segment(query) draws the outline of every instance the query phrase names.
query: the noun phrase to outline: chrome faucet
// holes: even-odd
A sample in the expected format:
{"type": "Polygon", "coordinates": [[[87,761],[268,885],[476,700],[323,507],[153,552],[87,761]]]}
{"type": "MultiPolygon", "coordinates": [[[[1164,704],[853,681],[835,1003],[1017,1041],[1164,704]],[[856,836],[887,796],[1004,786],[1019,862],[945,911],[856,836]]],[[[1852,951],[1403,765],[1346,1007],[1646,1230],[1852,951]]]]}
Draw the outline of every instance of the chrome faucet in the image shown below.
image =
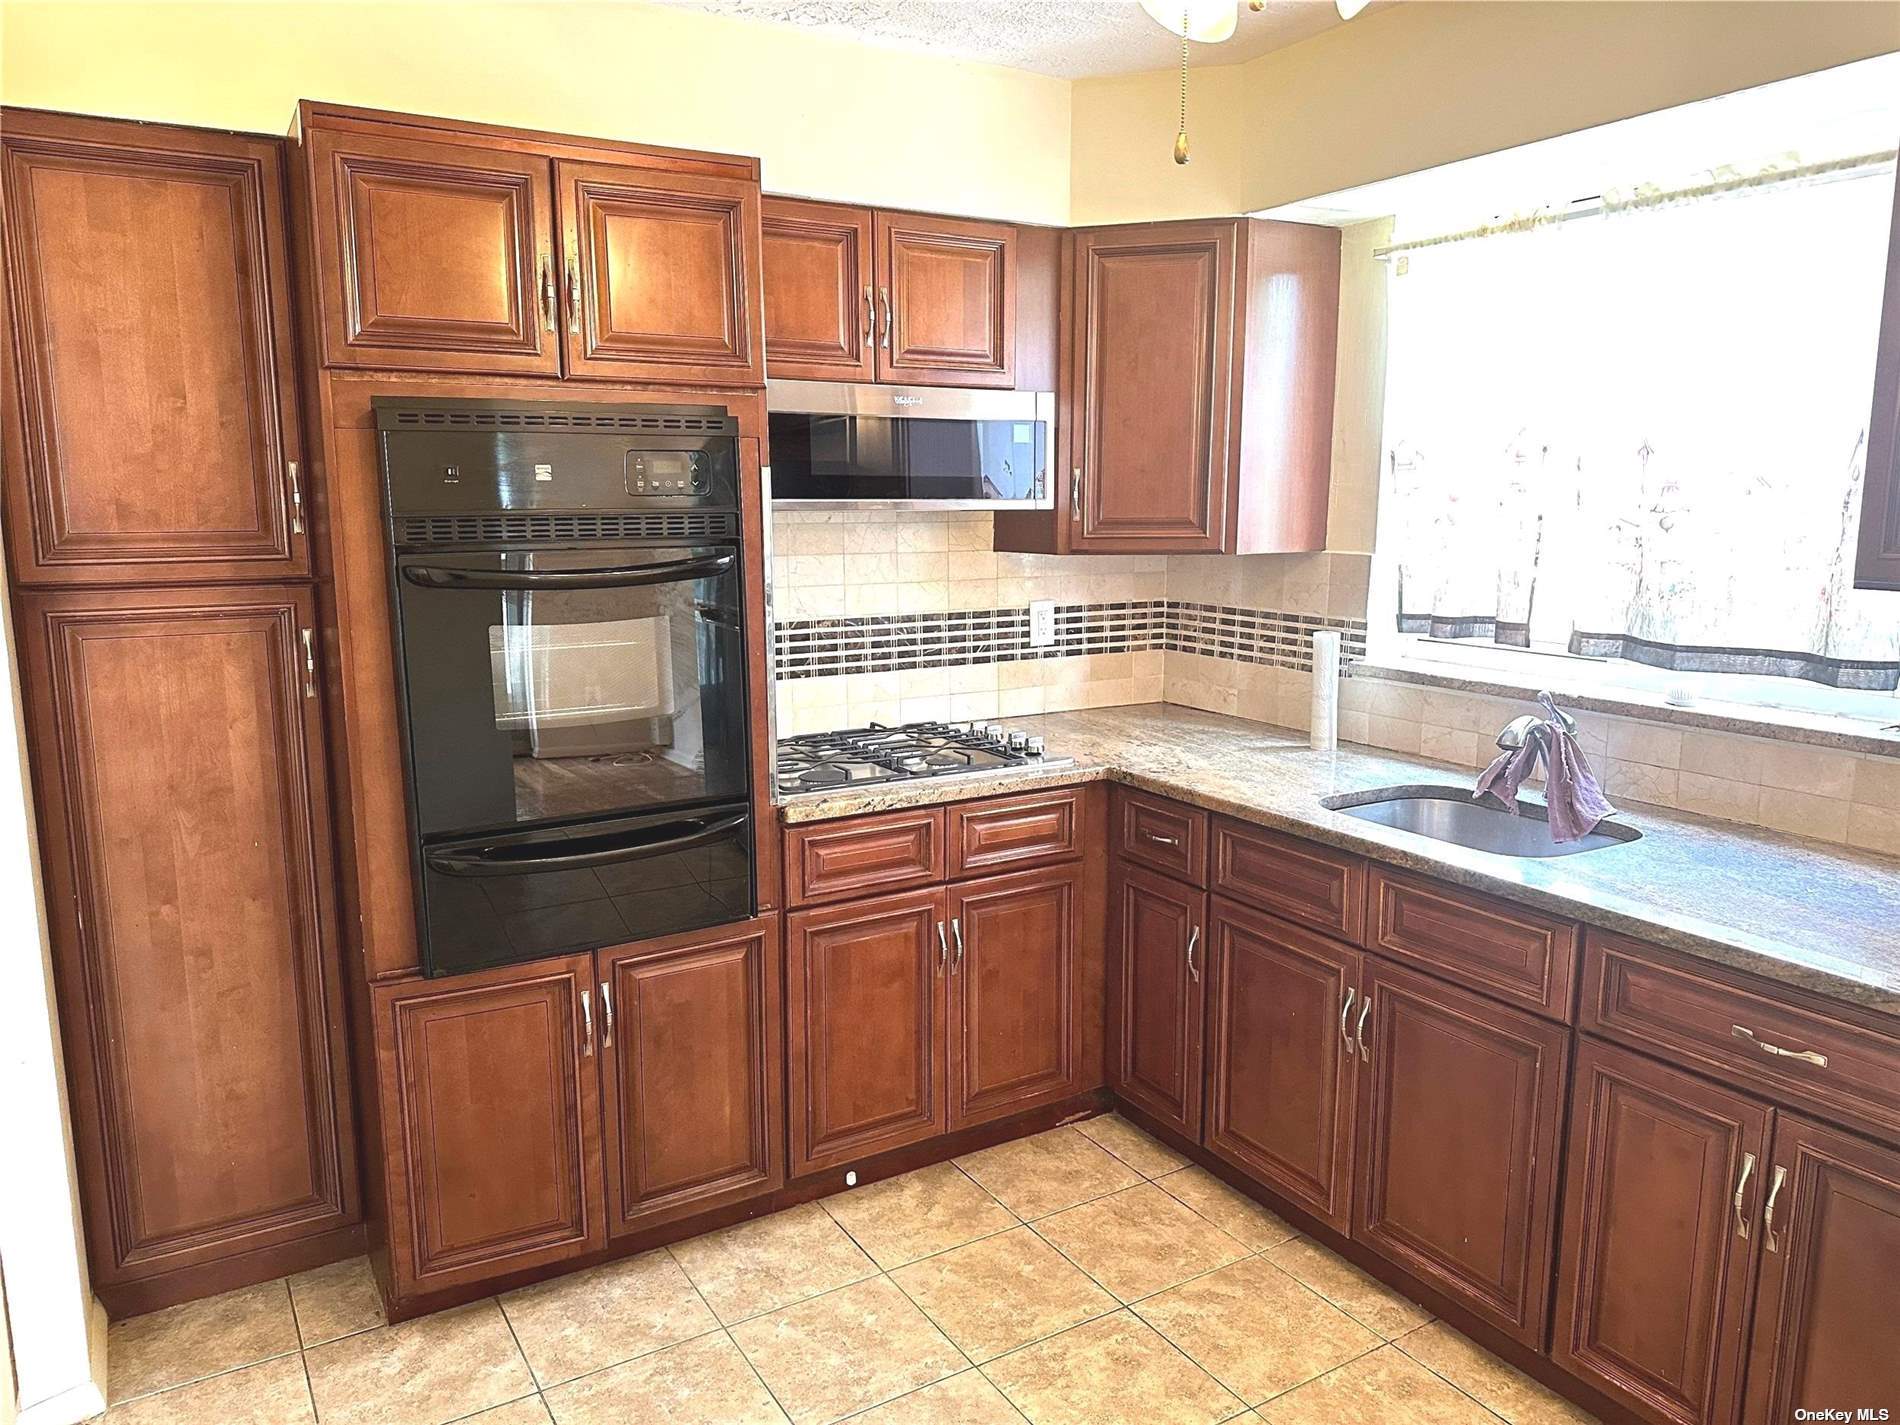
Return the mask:
{"type": "Polygon", "coordinates": [[[1578,735],[1578,726],[1573,717],[1558,708],[1550,691],[1542,691],[1538,696],[1538,700],[1551,716],[1547,718],[1527,714],[1512,720],[1500,733],[1495,743],[1499,748],[1508,751],[1520,750],[1530,741],[1546,736],[1545,723],[1555,720],[1567,735],[1574,737],[1578,735]]]}

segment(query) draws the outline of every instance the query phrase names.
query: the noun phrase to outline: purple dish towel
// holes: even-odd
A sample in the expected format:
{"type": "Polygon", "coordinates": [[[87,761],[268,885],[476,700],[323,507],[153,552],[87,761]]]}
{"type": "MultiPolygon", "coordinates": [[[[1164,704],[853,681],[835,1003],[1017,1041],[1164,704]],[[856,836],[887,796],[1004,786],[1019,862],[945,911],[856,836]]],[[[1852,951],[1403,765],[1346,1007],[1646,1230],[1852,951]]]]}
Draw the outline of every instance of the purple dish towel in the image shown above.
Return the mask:
{"type": "Polygon", "coordinates": [[[1517,814],[1517,795],[1522,783],[1534,773],[1546,747],[1551,750],[1545,784],[1548,818],[1554,841],[1562,844],[1586,836],[1606,817],[1615,814],[1615,808],[1606,800],[1577,742],[1554,717],[1543,724],[1544,736],[1527,738],[1522,747],[1505,752],[1480,774],[1473,800],[1492,799],[1513,815],[1517,814]]]}

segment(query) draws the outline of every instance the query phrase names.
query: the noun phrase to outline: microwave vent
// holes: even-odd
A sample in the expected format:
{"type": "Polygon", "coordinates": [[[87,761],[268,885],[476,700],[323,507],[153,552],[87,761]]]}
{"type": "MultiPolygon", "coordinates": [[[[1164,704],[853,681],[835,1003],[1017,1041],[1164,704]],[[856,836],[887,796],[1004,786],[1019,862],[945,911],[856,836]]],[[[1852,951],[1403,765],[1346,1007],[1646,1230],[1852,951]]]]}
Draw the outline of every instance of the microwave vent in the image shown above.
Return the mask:
{"type": "Polygon", "coordinates": [[[396,520],[396,542],[406,546],[528,541],[595,541],[711,539],[735,537],[738,518],[732,513],[680,511],[656,513],[571,513],[555,512],[461,515],[413,516],[396,520]]]}

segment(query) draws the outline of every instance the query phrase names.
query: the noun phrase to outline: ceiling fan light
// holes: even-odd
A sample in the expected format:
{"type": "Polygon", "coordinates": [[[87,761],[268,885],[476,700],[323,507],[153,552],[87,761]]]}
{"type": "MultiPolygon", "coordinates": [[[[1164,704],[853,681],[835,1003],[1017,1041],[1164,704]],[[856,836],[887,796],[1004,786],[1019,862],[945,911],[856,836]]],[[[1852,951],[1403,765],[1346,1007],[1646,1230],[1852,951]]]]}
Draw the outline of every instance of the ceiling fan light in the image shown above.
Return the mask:
{"type": "Polygon", "coordinates": [[[1236,29],[1238,8],[1236,0],[1140,0],[1143,10],[1157,23],[1177,37],[1183,33],[1183,20],[1185,15],[1187,39],[1199,43],[1219,43],[1231,37],[1236,29]]]}
{"type": "Polygon", "coordinates": [[[1336,9],[1342,21],[1350,21],[1365,9],[1370,0],[1335,0],[1336,9]]]}

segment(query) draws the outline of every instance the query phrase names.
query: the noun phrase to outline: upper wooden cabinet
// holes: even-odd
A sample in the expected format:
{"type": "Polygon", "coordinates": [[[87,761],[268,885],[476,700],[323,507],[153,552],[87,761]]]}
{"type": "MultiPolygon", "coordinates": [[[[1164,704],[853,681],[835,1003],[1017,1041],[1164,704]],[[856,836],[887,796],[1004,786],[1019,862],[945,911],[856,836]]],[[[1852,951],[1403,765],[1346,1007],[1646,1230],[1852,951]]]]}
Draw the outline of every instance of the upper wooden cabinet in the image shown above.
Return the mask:
{"type": "Polygon", "coordinates": [[[1892,228],[1889,240],[1884,303],[1876,367],[1855,581],[1857,588],[1900,590],[1900,188],[1897,184],[1892,228]]]}
{"type": "Polygon", "coordinates": [[[997,548],[1038,552],[1293,552],[1324,548],[1335,371],[1340,244],[1337,230],[1258,220],[1222,220],[1080,230],[1068,237],[1064,279],[1069,323],[1064,387],[1068,470],[1052,513],[1015,513],[997,522],[997,548]]]}
{"type": "Polygon", "coordinates": [[[626,382],[756,386],[764,380],[757,171],[755,161],[308,104],[299,109],[321,355],[328,366],[600,379],[626,382]]]}
{"type": "Polygon", "coordinates": [[[775,377],[974,387],[1009,387],[1015,382],[1018,229],[1008,225],[773,198],[764,203],[765,331],[770,374],[775,377]]]}
{"type": "Polygon", "coordinates": [[[6,255],[5,440],[12,457],[4,494],[14,577],[23,584],[228,581],[293,577],[307,573],[280,144],[270,139],[7,109],[0,138],[6,255]]]}

